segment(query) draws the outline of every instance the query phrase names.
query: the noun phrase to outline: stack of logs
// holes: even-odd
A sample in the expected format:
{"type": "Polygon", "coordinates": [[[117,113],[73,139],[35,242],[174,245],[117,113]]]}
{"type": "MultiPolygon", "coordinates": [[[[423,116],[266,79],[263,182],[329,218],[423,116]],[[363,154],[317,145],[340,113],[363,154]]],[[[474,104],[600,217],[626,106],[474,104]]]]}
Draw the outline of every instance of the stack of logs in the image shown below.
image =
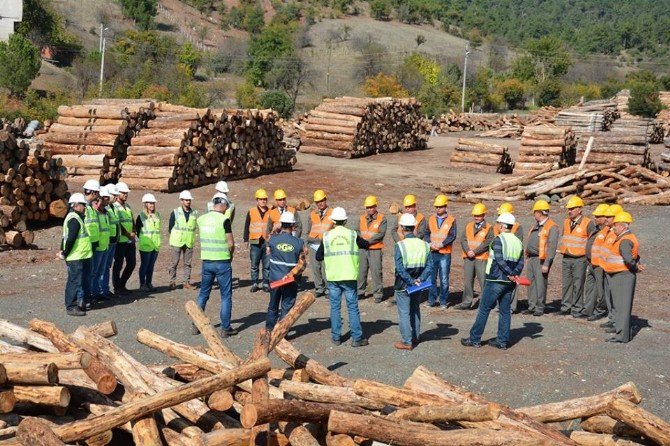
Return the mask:
{"type": "Polygon", "coordinates": [[[529,173],[544,169],[548,167],[565,167],[574,164],[576,155],[576,141],[574,133],[569,128],[565,128],[548,125],[540,125],[536,126],[526,126],[522,135],[519,158],[516,163],[515,172],[520,174],[529,173]]]}
{"type": "Polygon", "coordinates": [[[125,160],[127,148],[136,131],[146,126],[146,122],[153,117],[153,102],[141,100],[129,100],[101,99],[87,104],[74,106],[59,106],[57,122],[49,127],[49,132],[41,136],[45,148],[62,157],[71,180],[82,182],[89,179],[98,179],[101,183],[116,182],[120,174],[120,165],[125,160]]]}
{"type": "Polygon", "coordinates": [[[663,143],[664,131],[663,126],[661,123],[649,118],[631,116],[626,118],[621,118],[614,122],[610,129],[611,133],[617,133],[626,136],[636,136],[646,138],[647,142],[651,144],[663,143]]]}
{"type": "Polygon", "coordinates": [[[663,127],[663,131],[664,137],[670,137],[670,109],[662,109],[656,117],[656,121],[663,127]]]}
{"type": "Polygon", "coordinates": [[[450,166],[469,170],[472,169],[486,172],[507,174],[512,173],[514,166],[507,147],[488,143],[478,140],[460,138],[450,159],[450,166]]]}
{"type": "Polygon", "coordinates": [[[315,299],[312,293],[303,293],[287,315],[270,332],[260,328],[250,356],[242,359],[229,349],[194,301],[186,302],[186,309],[208,345],[207,354],[200,348],[178,343],[143,328],[138,332],[136,340],[179,361],[171,366],[147,367],[107,338],[115,333],[111,325],[80,327],[69,336],[49,322],[31,319],[28,329],[0,320],[0,334],[35,350],[0,343],[7,378],[0,381],[0,407],[5,412],[14,411],[16,415],[0,433],[10,438],[2,444],[62,446],[66,443],[108,444],[167,445],[220,445],[279,444],[299,446],[343,446],[368,445],[378,442],[389,445],[410,446],[586,445],[613,444],[616,435],[626,435],[632,443],[644,437],[660,445],[670,445],[670,424],[639,406],[642,398],[634,383],[627,383],[598,395],[516,409],[489,401],[484,397],[448,382],[422,365],[418,367],[400,388],[373,381],[343,377],[301,353],[283,337],[315,299]],[[43,418],[23,416],[60,413],[67,404],[70,417],[55,424],[43,418]],[[581,430],[562,432],[554,423],[580,419],[581,430]],[[289,365],[289,369],[272,369],[268,355],[272,352],[289,365]],[[45,384],[44,372],[36,373],[46,367],[53,377],[45,384]],[[42,391],[24,391],[23,386],[35,389],[38,379],[42,391]],[[55,380],[56,361],[62,365],[55,380]]]}
{"type": "Polygon", "coordinates": [[[614,100],[597,100],[592,101],[560,111],[557,115],[555,121],[556,125],[564,127],[571,127],[574,132],[578,133],[608,131],[611,127],[614,121],[619,118],[619,113],[617,110],[617,102],[614,100]]]}
{"type": "MultiPolygon", "coordinates": [[[[523,128],[524,123],[522,118],[515,114],[479,113],[457,113],[452,110],[447,114],[442,114],[439,118],[439,123],[437,133],[442,133],[466,131],[497,131],[506,128],[505,133],[515,133],[523,128]]],[[[429,120],[427,128],[430,132],[431,124],[429,120]]],[[[483,137],[489,135],[479,135],[483,137]]],[[[501,136],[492,135],[497,137],[501,136]]]]}
{"type": "Polygon", "coordinates": [[[665,150],[660,156],[660,163],[658,163],[658,167],[662,170],[666,172],[670,172],[670,139],[666,139],[665,144],[665,150]]]}
{"type": "Polygon", "coordinates": [[[588,147],[590,138],[594,138],[585,161],[587,166],[604,165],[615,163],[627,163],[633,165],[637,165],[649,168],[653,164],[651,158],[649,146],[644,135],[627,135],[623,133],[615,132],[597,132],[595,133],[582,133],[579,137],[577,147],[577,155],[576,162],[581,163],[582,159],[585,155],[588,147]]]}
{"type": "Polygon", "coordinates": [[[420,113],[420,104],[413,99],[339,97],[334,99],[327,99],[313,110],[309,112],[308,116],[301,126],[305,131],[302,136],[301,152],[343,158],[358,157],[387,152],[425,149],[428,145],[424,127],[424,121],[420,113]]]}
{"type": "Polygon", "coordinates": [[[621,204],[656,205],[670,205],[670,179],[640,166],[620,163],[606,166],[599,165],[580,169],[577,165],[557,170],[547,168],[536,173],[499,182],[493,185],[475,188],[461,193],[460,199],[470,202],[479,202],[483,200],[517,201],[535,199],[542,195],[548,195],[557,200],[576,194],[583,198],[586,204],[609,202],[617,202],[621,204]]]}

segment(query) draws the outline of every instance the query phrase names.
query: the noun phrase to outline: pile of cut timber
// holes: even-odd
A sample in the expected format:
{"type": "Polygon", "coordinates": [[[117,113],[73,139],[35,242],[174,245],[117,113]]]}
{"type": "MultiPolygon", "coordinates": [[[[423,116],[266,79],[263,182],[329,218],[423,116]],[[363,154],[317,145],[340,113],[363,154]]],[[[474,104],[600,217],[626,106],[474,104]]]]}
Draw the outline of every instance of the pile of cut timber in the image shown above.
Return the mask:
{"type": "Polygon", "coordinates": [[[666,139],[665,143],[665,147],[666,149],[660,156],[660,163],[658,163],[658,167],[664,171],[666,172],[670,172],[670,139],[666,139]]]}
{"type": "Polygon", "coordinates": [[[488,143],[478,140],[460,138],[450,159],[451,166],[466,169],[473,169],[488,172],[508,174],[513,172],[514,164],[508,152],[508,147],[488,143]]]}
{"type": "Polygon", "coordinates": [[[600,165],[581,169],[577,165],[557,170],[545,169],[536,173],[503,181],[493,185],[475,188],[461,193],[461,200],[472,202],[479,202],[483,200],[517,201],[534,199],[541,195],[548,195],[555,199],[563,198],[576,194],[583,198],[586,204],[606,202],[617,202],[621,204],[660,205],[670,204],[670,179],[643,167],[620,163],[607,166],[600,165]]]}
{"type": "Polygon", "coordinates": [[[526,125],[553,124],[555,121],[556,117],[561,110],[562,109],[557,107],[551,106],[545,106],[531,112],[531,115],[526,125]]]}
{"type": "Polygon", "coordinates": [[[626,118],[621,118],[614,122],[610,129],[611,133],[618,133],[627,136],[638,136],[645,137],[648,143],[652,144],[663,143],[664,129],[661,123],[649,118],[631,116],[626,118]]]}
{"type": "Polygon", "coordinates": [[[147,367],[108,338],[116,333],[114,323],[79,328],[69,336],[52,323],[36,319],[29,321],[30,330],[0,319],[0,335],[24,345],[0,344],[3,378],[0,382],[0,411],[14,413],[0,429],[10,444],[61,446],[66,443],[160,445],[221,445],[278,444],[304,446],[330,445],[347,446],[376,443],[404,446],[431,446],[576,445],[613,444],[613,436],[625,434],[632,441],[642,441],[642,436],[664,446],[670,444],[670,424],[639,406],[642,397],[632,381],[600,394],[570,400],[517,408],[498,404],[446,381],[422,365],[417,367],[401,388],[374,381],[343,377],[301,353],[283,337],[315,300],[312,293],[303,293],[283,320],[270,332],[263,328],[258,331],[250,356],[242,359],[232,352],[194,301],[186,302],[186,309],[207,344],[208,350],[179,343],[142,328],[137,334],[138,341],[178,361],[168,366],[147,367]],[[551,423],[581,419],[580,429],[565,433],[551,423]],[[272,370],[268,355],[273,352],[290,367],[272,370]],[[68,417],[60,419],[68,407],[68,417]]]}
{"type": "Polygon", "coordinates": [[[565,128],[548,125],[538,125],[536,126],[526,126],[522,135],[519,157],[515,166],[515,173],[528,173],[544,169],[548,167],[565,167],[574,164],[576,155],[576,139],[574,134],[570,128],[565,128]]]}
{"type": "MultiPolygon", "coordinates": [[[[467,131],[484,131],[499,130],[507,127],[506,134],[510,132],[513,134],[522,129],[524,122],[518,115],[514,114],[480,113],[457,113],[452,110],[447,114],[442,114],[439,118],[439,125],[436,133],[441,133],[467,131]]],[[[427,123],[427,130],[430,131],[432,126],[430,120],[427,123]]],[[[489,135],[479,135],[483,137],[489,135]]]]}
{"type": "Polygon", "coordinates": [[[617,101],[613,100],[602,100],[592,101],[560,111],[557,115],[555,121],[556,126],[569,127],[576,133],[607,131],[611,128],[613,122],[620,117],[617,108],[617,101]]]}
{"type": "Polygon", "coordinates": [[[424,121],[420,113],[420,104],[413,99],[339,97],[334,99],[327,99],[308,114],[307,118],[300,124],[303,129],[301,152],[344,158],[358,157],[387,152],[426,149],[427,139],[424,128],[424,121]]]}
{"type": "Polygon", "coordinates": [[[662,125],[664,137],[670,137],[670,109],[662,109],[656,117],[656,121],[662,125]]]}
{"type": "Polygon", "coordinates": [[[589,140],[592,136],[593,141],[585,162],[586,166],[601,165],[605,165],[615,163],[627,163],[633,165],[638,165],[649,168],[652,164],[649,148],[644,135],[632,135],[628,136],[623,133],[617,132],[598,132],[594,133],[584,133],[579,136],[577,147],[577,154],[576,163],[581,163],[582,159],[585,155],[589,140]]]}
{"type": "Polygon", "coordinates": [[[103,183],[116,181],[120,175],[120,165],[125,160],[127,148],[136,131],[146,126],[146,122],[153,117],[153,102],[149,101],[102,99],[89,104],[71,106],[62,106],[58,108],[59,115],[56,123],[49,128],[49,132],[41,136],[45,148],[62,158],[71,180],[81,181],[96,179],[103,183]]]}
{"type": "Polygon", "coordinates": [[[617,109],[619,113],[621,118],[627,118],[633,116],[628,113],[628,104],[630,97],[630,90],[625,89],[620,91],[616,94],[614,99],[617,105],[617,109]]]}

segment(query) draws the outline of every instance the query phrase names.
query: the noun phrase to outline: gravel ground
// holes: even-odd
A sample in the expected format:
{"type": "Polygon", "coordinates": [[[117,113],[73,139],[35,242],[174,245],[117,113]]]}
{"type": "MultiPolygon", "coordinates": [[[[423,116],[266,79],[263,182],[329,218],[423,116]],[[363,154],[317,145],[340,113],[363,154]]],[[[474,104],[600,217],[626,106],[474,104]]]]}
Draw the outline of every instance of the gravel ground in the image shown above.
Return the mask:
{"type": "MultiPolygon", "coordinates": [[[[425,365],[441,374],[445,379],[502,404],[524,406],[599,393],[630,381],[636,382],[644,398],[643,406],[670,420],[670,314],[667,303],[670,293],[660,278],[668,274],[669,251],[659,249],[652,259],[652,244],[666,247],[670,237],[658,228],[658,221],[667,221],[670,211],[664,207],[630,208],[636,220],[633,231],[639,236],[647,271],[639,276],[634,311],[637,336],[626,345],[604,343],[605,334],[596,324],[551,313],[542,317],[515,315],[512,320],[512,347],[504,352],[487,346],[472,350],[460,346],[459,339],[467,336],[476,312],[422,308],[422,344],[412,352],[394,350],[393,343],[398,340],[397,311],[392,302],[392,253],[390,243],[384,251],[386,302],[376,305],[370,297],[360,302],[364,333],[370,340],[370,347],[352,348],[347,342],[336,348],[330,342],[328,301],[319,298],[288,335],[301,351],[346,376],[372,379],[400,386],[418,365],[425,365]]],[[[440,137],[431,140],[432,151],[392,154],[351,161],[300,154],[296,172],[232,182],[233,196],[239,210],[233,229],[238,245],[233,267],[236,284],[233,300],[233,323],[242,333],[226,341],[237,354],[248,354],[256,332],[264,322],[268,294],[248,292],[248,251],[240,243],[245,210],[251,205],[254,189],[285,187],[290,197],[308,197],[315,188],[322,187],[329,193],[331,205],[341,205],[358,218],[364,196],[374,191],[380,198],[382,213],[392,201],[400,202],[406,192],[416,193],[422,211],[429,211],[435,183],[470,185],[488,183],[501,176],[449,170],[447,160],[456,138],[440,137]]],[[[147,364],[167,364],[172,360],[138,343],[133,337],[141,327],[190,345],[203,345],[201,337],[191,335],[183,303],[196,297],[197,291],[167,289],[168,256],[165,248],[159,256],[155,276],[156,293],[132,295],[90,312],[85,318],[68,318],[63,309],[63,289],[67,271],[61,261],[55,259],[60,237],[60,226],[40,228],[36,236],[37,250],[0,252],[0,316],[23,326],[33,317],[51,320],[69,332],[82,323],[91,324],[113,318],[120,328],[116,343],[147,364]]],[[[452,298],[457,302],[462,285],[461,258],[455,253],[452,268],[452,298]]],[[[157,194],[158,208],[166,220],[170,210],[178,205],[177,194],[157,194]]],[[[560,259],[550,275],[549,301],[560,301],[560,259]]],[[[454,203],[449,206],[462,229],[468,217],[470,205],[454,203]]],[[[214,188],[207,186],[194,190],[195,206],[202,209],[214,188]]],[[[516,211],[526,229],[531,224],[530,203],[519,203],[516,211]]],[[[206,313],[218,323],[219,299],[215,289],[206,313]]],[[[483,339],[494,338],[497,315],[493,312],[483,339]]],[[[139,210],[141,191],[131,193],[131,206],[139,210]]],[[[200,261],[194,256],[194,280],[199,280],[200,261]]],[[[130,289],[138,288],[137,273],[128,284],[130,289]]],[[[498,203],[486,203],[493,211],[498,203]]],[[[510,146],[519,142],[504,140],[510,146]]]]}

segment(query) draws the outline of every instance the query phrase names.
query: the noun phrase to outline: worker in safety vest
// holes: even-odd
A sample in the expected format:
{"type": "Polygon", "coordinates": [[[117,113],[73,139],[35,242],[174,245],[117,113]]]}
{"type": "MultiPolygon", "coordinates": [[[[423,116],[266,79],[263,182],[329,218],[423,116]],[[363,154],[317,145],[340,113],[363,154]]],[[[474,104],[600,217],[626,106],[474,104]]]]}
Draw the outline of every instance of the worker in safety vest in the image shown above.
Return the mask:
{"type": "Polygon", "coordinates": [[[525,250],[528,277],[531,282],[528,292],[528,302],[529,308],[522,313],[537,316],[543,316],[545,308],[548,276],[557,250],[559,235],[558,227],[554,221],[549,218],[550,206],[546,200],[539,199],[535,202],[533,208],[533,214],[536,224],[530,229],[525,250]]]}
{"type": "MultiPolygon", "coordinates": [[[[622,206],[618,204],[611,204],[607,210],[606,215],[606,225],[609,229],[602,242],[602,246],[600,248],[600,262],[602,263],[605,255],[616,238],[616,234],[612,229],[614,225],[614,219],[618,213],[625,211],[622,206]]],[[[608,314],[608,321],[599,325],[602,328],[609,329],[614,327],[615,312],[612,301],[612,294],[607,280],[606,280],[604,271],[603,270],[604,288],[603,286],[604,299],[608,314]]]]}
{"type": "Polygon", "coordinates": [[[435,214],[429,216],[426,230],[425,241],[429,243],[431,253],[432,271],[432,286],[425,306],[430,307],[438,305],[438,294],[437,279],[440,278],[440,284],[439,303],[442,309],[446,309],[449,296],[449,292],[451,257],[453,244],[457,236],[457,226],[455,218],[447,213],[448,199],[445,195],[437,195],[434,201],[435,214]]]}
{"type": "Polygon", "coordinates": [[[364,202],[365,213],[360,216],[357,230],[357,234],[364,239],[368,241],[370,245],[367,249],[359,249],[358,298],[364,298],[367,288],[367,277],[369,269],[372,280],[372,293],[375,303],[381,303],[383,298],[382,252],[384,245],[383,240],[385,236],[387,228],[387,221],[385,216],[377,211],[378,203],[377,197],[373,196],[367,196],[364,202]]]}
{"type": "MultiPolygon", "coordinates": [[[[512,204],[508,202],[503,202],[497,209],[497,215],[499,216],[504,213],[509,213],[514,215],[514,208],[512,204]]],[[[512,228],[510,232],[518,238],[523,244],[523,227],[517,220],[512,228]]],[[[511,310],[514,314],[518,313],[518,293],[519,287],[515,287],[514,291],[512,293],[512,297],[511,310]]],[[[497,237],[500,233],[499,225],[495,224],[493,230],[494,228],[494,236],[497,237]]]]}
{"type": "Polygon", "coordinates": [[[562,233],[559,245],[559,251],[563,254],[562,265],[562,290],[561,313],[565,315],[570,314],[576,318],[586,318],[589,316],[584,313],[584,285],[586,274],[587,261],[586,256],[586,246],[589,234],[595,231],[595,223],[582,214],[584,204],[582,199],[577,196],[571,196],[566,205],[568,218],[564,219],[562,233]]]}
{"type": "Polygon", "coordinates": [[[324,269],[321,261],[317,261],[316,257],[316,253],[322,240],[323,234],[333,227],[333,222],[330,218],[332,211],[328,206],[326,193],[322,190],[316,190],[313,195],[313,200],[316,206],[315,210],[311,211],[307,224],[307,242],[309,249],[309,262],[311,265],[312,279],[314,283],[316,297],[320,297],[325,296],[328,292],[324,269]]]}
{"type": "Polygon", "coordinates": [[[82,316],[87,315],[78,303],[78,297],[82,292],[84,281],[88,279],[84,277],[84,265],[92,258],[92,246],[84,222],[85,210],[88,203],[83,194],[74,192],[69,199],[70,210],[66,216],[63,225],[63,233],[59,257],[65,260],[68,272],[64,298],[66,313],[71,316],[82,316]]]}
{"type": "Polygon", "coordinates": [[[607,223],[607,213],[609,205],[600,203],[592,213],[594,219],[595,227],[588,235],[588,239],[586,245],[586,250],[587,268],[584,289],[584,309],[583,313],[587,315],[587,321],[595,321],[607,315],[607,309],[604,298],[604,274],[600,265],[603,244],[609,230],[607,223]]]}
{"type": "Polygon", "coordinates": [[[323,261],[329,290],[331,329],[332,342],[336,345],[341,345],[341,327],[342,323],[341,310],[342,293],[345,297],[352,342],[352,347],[359,347],[368,345],[362,330],[357,295],[357,284],[359,256],[359,248],[368,249],[370,244],[352,230],[346,228],[347,214],[343,208],[338,207],[332,210],[331,218],[334,223],[334,228],[324,232],[322,240],[315,255],[316,261],[323,261]]]}
{"type": "Polygon", "coordinates": [[[169,272],[170,278],[170,289],[176,289],[177,270],[181,257],[183,257],[183,289],[194,289],[190,281],[192,268],[192,262],[193,250],[195,242],[195,234],[197,219],[199,215],[197,211],[192,208],[192,203],[193,197],[189,190],[185,190],[180,193],[181,206],[173,210],[170,216],[168,228],[169,234],[169,242],[171,253],[171,264],[169,272]]]}
{"type": "Polygon", "coordinates": [[[401,336],[401,341],[395,343],[394,348],[402,350],[413,350],[419,343],[421,317],[420,312],[420,303],[426,293],[424,290],[410,295],[407,291],[408,287],[419,285],[432,277],[434,265],[430,258],[430,245],[414,235],[416,220],[412,214],[402,214],[398,222],[404,234],[404,238],[396,243],[394,250],[395,275],[394,294],[399,316],[399,328],[401,336]]]}
{"type": "Polygon", "coordinates": [[[152,280],[155,265],[161,245],[161,215],[156,210],[156,197],[152,194],[145,194],[142,198],[144,209],[138,216],[136,220],[136,227],[135,231],[138,235],[138,242],[140,254],[140,268],[139,272],[140,290],[146,292],[155,290],[152,280]]]}
{"type": "Polygon", "coordinates": [[[606,276],[612,296],[612,303],[615,315],[614,327],[608,329],[607,333],[612,333],[613,337],[607,339],[608,342],[623,343],[629,342],[632,338],[630,322],[636,283],[636,274],[645,270],[644,265],[640,264],[639,243],[636,237],[630,230],[630,226],[633,222],[631,215],[624,211],[618,213],[614,218],[614,224],[612,231],[616,236],[613,242],[604,253],[604,257],[601,264],[606,276]]]}
{"type": "Polygon", "coordinates": [[[494,237],[492,225],[485,221],[487,209],[483,203],[476,203],[472,210],[473,221],[469,222],[466,227],[461,236],[461,247],[463,251],[463,295],[462,302],[453,308],[463,310],[471,309],[474,297],[474,282],[476,278],[479,283],[481,292],[483,292],[485,281],[485,272],[487,261],[489,256],[488,247],[494,237]]]}
{"type": "MultiPolygon", "coordinates": [[[[419,238],[423,240],[427,229],[427,222],[423,215],[417,209],[417,202],[416,197],[412,194],[407,194],[403,200],[403,206],[404,208],[403,213],[408,213],[413,215],[416,220],[416,225],[413,233],[419,238]]],[[[391,235],[394,241],[397,242],[404,238],[404,234],[398,223],[398,219],[392,222],[391,235]]]]}
{"type": "MultiPolygon", "coordinates": [[[[238,331],[231,326],[232,302],[232,260],[235,246],[232,231],[231,221],[226,215],[229,203],[225,194],[217,193],[213,199],[213,210],[201,216],[197,220],[198,231],[200,239],[202,266],[202,278],[200,290],[197,300],[198,305],[204,312],[215,278],[219,285],[221,298],[220,318],[221,322],[220,334],[224,338],[238,334],[238,331]]],[[[195,325],[192,325],[192,334],[199,334],[195,325]]]]}
{"type": "Polygon", "coordinates": [[[100,185],[97,180],[87,180],[84,185],[84,194],[87,204],[84,219],[84,223],[92,245],[93,250],[91,260],[85,263],[83,289],[83,294],[79,297],[82,303],[82,307],[87,310],[91,309],[93,302],[93,295],[95,286],[95,271],[100,269],[100,263],[105,254],[97,250],[100,229],[99,214],[97,209],[100,205],[99,195],[100,185]]]}
{"type": "MultiPolygon", "coordinates": [[[[98,202],[93,206],[98,214],[98,222],[99,236],[97,245],[95,249],[100,258],[96,270],[92,271],[93,277],[91,291],[94,299],[99,300],[108,300],[109,298],[103,289],[102,282],[102,278],[106,266],[110,242],[110,222],[109,215],[106,209],[110,201],[111,195],[105,186],[100,186],[98,202]]],[[[96,252],[93,253],[95,258],[96,252]]]]}
{"type": "Polygon", "coordinates": [[[109,232],[110,238],[109,245],[100,278],[100,287],[105,297],[110,299],[117,296],[111,292],[110,285],[110,280],[111,270],[120,234],[119,225],[119,218],[118,213],[114,205],[119,194],[115,184],[109,184],[105,186],[110,195],[109,204],[105,207],[109,223],[109,232]]]}
{"type": "MultiPolygon", "coordinates": [[[[234,203],[230,197],[230,191],[226,181],[218,181],[215,186],[215,195],[220,193],[225,194],[229,202],[229,206],[226,212],[226,217],[232,222],[234,221],[236,208],[234,203]]],[[[213,208],[213,199],[207,203],[207,212],[211,211],[213,208]]]]}
{"type": "Polygon", "coordinates": [[[247,245],[250,253],[251,271],[251,280],[252,284],[250,292],[254,293],[260,290],[262,285],[262,290],[269,293],[269,260],[266,249],[266,242],[268,238],[267,229],[269,218],[269,209],[267,205],[268,195],[265,189],[259,188],[255,193],[256,206],[250,209],[247,214],[245,222],[243,240],[247,245]],[[259,265],[262,265],[262,284],[260,280],[259,265]]]}
{"type": "Polygon", "coordinates": [[[499,230],[499,234],[490,245],[486,268],[486,282],[479,307],[477,317],[470,331],[470,336],[461,340],[462,345],[470,347],[481,347],[481,340],[490,312],[497,303],[499,306],[499,316],[497,336],[495,340],[489,341],[488,345],[504,350],[508,347],[511,323],[511,303],[513,290],[517,287],[515,281],[522,272],[524,263],[522,242],[510,232],[517,220],[511,213],[503,213],[497,217],[496,224],[499,230]]]}
{"type": "Polygon", "coordinates": [[[119,193],[117,199],[114,205],[119,217],[119,228],[120,232],[115,254],[112,272],[112,280],[115,294],[120,295],[127,295],[131,292],[126,288],[127,282],[131,276],[136,265],[136,255],[135,250],[136,234],[134,231],[133,214],[132,210],[127,202],[130,190],[125,182],[118,182],[116,186],[119,193]]]}
{"type": "Polygon", "coordinates": [[[275,234],[282,232],[280,218],[283,213],[288,211],[294,215],[295,221],[294,230],[292,235],[301,239],[302,233],[302,223],[296,208],[287,205],[287,193],[282,189],[278,189],[274,191],[273,196],[275,203],[269,212],[269,217],[267,229],[267,233],[270,238],[275,234]]]}

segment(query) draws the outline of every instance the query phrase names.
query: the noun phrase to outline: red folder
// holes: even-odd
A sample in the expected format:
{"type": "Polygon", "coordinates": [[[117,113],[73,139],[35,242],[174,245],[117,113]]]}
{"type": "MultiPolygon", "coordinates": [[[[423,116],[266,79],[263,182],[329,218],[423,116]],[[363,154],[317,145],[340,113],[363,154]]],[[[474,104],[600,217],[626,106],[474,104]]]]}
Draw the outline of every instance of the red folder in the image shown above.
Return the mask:
{"type": "Polygon", "coordinates": [[[531,281],[526,277],[521,276],[517,276],[516,280],[515,281],[516,284],[522,286],[527,286],[531,285],[531,281]]]}
{"type": "Polygon", "coordinates": [[[293,276],[289,276],[289,277],[275,281],[274,281],[270,283],[270,287],[271,289],[275,289],[288,284],[295,282],[295,278],[293,276]]]}

